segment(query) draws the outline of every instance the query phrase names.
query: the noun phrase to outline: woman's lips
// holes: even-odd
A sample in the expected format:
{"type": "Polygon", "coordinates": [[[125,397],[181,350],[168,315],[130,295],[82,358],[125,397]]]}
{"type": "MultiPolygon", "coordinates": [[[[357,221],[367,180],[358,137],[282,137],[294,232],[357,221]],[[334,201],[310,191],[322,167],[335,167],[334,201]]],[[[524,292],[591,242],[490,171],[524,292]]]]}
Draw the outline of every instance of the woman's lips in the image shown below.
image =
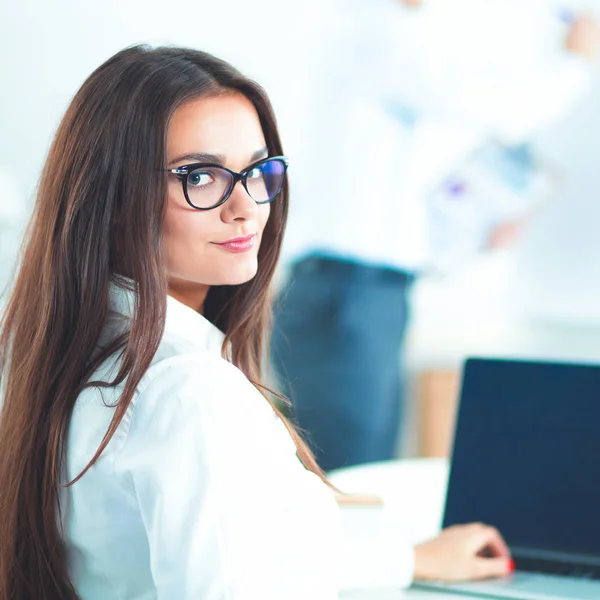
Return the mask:
{"type": "Polygon", "coordinates": [[[252,249],[254,245],[256,234],[252,234],[250,235],[231,239],[221,243],[216,243],[214,244],[228,251],[235,253],[241,253],[246,252],[252,249]]]}

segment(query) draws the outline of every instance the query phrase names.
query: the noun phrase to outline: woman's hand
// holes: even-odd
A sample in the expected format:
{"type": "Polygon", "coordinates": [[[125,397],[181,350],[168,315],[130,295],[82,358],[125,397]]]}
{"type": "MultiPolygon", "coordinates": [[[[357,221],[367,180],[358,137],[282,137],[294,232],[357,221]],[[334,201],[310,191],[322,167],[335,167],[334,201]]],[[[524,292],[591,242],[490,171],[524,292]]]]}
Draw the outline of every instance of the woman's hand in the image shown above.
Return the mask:
{"type": "Polygon", "coordinates": [[[415,547],[415,579],[436,580],[452,582],[475,580],[506,576],[514,571],[514,564],[507,546],[497,529],[478,523],[473,524],[453,526],[441,532],[436,538],[415,547]]]}

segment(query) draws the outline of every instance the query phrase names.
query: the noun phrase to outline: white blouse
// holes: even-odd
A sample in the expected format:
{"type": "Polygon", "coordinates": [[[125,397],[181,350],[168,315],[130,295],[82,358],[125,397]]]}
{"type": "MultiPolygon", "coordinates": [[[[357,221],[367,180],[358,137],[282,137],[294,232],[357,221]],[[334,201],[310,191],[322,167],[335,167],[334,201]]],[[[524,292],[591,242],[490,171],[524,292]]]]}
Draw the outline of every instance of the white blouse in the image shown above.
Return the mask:
{"type": "MultiPolygon", "coordinates": [[[[412,549],[399,540],[397,552],[389,553],[389,544],[367,576],[357,577],[355,565],[371,561],[377,549],[364,544],[345,545],[340,526],[339,511],[331,490],[299,462],[291,436],[265,399],[237,368],[221,357],[222,333],[199,313],[168,297],[166,330],[153,363],[142,379],[117,432],[95,465],[75,484],[65,489],[61,500],[62,519],[72,579],[82,600],[159,600],[334,599],[340,586],[385,585],[406,586],[413,575],[412,549]]],[[[66,478],[75,479],[93,456],[107,430],[123,385],[111,389],[87,388],[77,400],[68,435],[66,478]]],[[[111,293],[111,310],[101,344],[126,329],[133,310],[133,295],[114,286],[111,293]]],[[[118,359],[110,359],[93,378],[108,381],[117,373],[118,359]]]]}

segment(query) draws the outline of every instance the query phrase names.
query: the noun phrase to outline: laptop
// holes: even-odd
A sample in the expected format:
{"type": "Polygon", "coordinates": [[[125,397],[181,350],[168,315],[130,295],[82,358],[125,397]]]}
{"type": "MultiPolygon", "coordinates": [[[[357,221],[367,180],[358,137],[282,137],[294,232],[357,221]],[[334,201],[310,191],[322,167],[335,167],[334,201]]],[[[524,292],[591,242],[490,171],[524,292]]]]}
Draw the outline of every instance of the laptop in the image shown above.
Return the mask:
{"type": "Polygon", "coordinates": [[[440,590],[481,597],[541,600],[583,600],[600,599],[600,365],[473,358],[465,364],[443,522],[443,526],[479,521],[496,526],[507,541],[516,563],[516,573],[509,578],[475,583],[451,584],[416,582],[414,587],[440,590]]]}

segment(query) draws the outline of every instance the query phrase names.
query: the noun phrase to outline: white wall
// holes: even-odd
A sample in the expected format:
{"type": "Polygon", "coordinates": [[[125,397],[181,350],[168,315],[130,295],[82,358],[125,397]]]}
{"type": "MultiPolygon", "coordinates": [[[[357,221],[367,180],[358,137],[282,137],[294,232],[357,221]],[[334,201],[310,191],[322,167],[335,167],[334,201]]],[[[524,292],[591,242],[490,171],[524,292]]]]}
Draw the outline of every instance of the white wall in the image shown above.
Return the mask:
{"type": "Polygon", "coordinates": [[[520,267],[517,280],[524,307],[540,316],[600,324],[600,79],[597,74],[590,92],[569,118],[549,131],[540,141],[540,147],[565,170],[567,176],[564,193],[541,216],[530,232],[520,251],[520,267]]]}

